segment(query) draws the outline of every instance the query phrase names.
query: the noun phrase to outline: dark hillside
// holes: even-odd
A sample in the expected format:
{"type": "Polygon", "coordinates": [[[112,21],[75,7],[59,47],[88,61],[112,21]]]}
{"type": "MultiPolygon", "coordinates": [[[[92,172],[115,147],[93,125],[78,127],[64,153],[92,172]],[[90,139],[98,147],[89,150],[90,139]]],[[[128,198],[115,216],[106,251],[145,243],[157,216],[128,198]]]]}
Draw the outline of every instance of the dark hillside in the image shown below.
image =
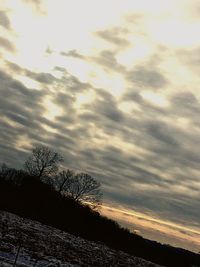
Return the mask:
{"type": "Polygon", "coordinates": [[[20,178],[14,179],[15,182],[1,178],[0,181],[0,209],[14,213],[24,217],[36,220],[48,225],[55,227],[75,235],[83,237],[89,240],[98,241],[102,242],[115,249],[118,249],[138,257],[166,266],[180,266],[184,267],[189,266],[200,266],[200,256],[194,253],[181,249],[174,248],[167,245],[162,245],[156,242],[145,239],[135,234],[129,232],[129,230],[122,228],[114,221],[102,216],[96,211],[87,206],[84,206],[70,198],[64,197],[49,185],[34,177],[24,175],[20,178]]]}

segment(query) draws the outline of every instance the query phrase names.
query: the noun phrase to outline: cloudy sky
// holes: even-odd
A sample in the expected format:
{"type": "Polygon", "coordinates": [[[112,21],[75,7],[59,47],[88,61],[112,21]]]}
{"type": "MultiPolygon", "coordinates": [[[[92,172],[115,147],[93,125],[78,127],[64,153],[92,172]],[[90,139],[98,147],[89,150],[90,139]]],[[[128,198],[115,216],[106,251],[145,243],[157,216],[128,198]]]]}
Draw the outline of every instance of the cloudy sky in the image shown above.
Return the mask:
{"type": "Polygon", "coordinates": [[[0,160],[16,167],[21,167],[32,147],[38,144],[43,144],[55,149],[64,156],[65,162],[63,167],[88,172],[101,182],[104,198],[102,213],[114,219],[145,237],[196,251],[200,251],[200,91],[200,5],[198,0],[139,0],[87,0],[83,1],[73,0],[5,0],[0,3],[0,160]]]}

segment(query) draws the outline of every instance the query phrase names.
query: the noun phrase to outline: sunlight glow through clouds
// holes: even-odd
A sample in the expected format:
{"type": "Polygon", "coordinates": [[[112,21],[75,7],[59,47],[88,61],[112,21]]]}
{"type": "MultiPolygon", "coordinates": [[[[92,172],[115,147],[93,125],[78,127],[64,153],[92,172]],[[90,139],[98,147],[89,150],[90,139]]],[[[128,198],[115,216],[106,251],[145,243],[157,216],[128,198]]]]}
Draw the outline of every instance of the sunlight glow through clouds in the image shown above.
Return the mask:
{"type": "MultiPolygon", "coordinates": [[[[44,124],[44,125],[41,126],[48,132],[46,133],[54,133],[54,134],[58,132],[57,129],[56,129],[44,124]]],[[[46,115],[48,119],[48,116],[52,116],[49,114],[46,115]]]]}
{"type": "Polygon", "coordinates": [[[22,135],[22,136],[18,138],[16,145],[16,148],[23,151],[23,150],[26,151],[31,149],[32,145],[31,146],[31,141],[28,137],[27,135],[22,135]]]}
{"type": "Polygon", "coordinates": [[[120,103],[119,104],[119,109],[126,113],[131,114],[131,113],[137,111],[135,112],[141,111],[140,106],[135,103],[133,103],[129,101],[125,101],[120,103]]]}
{"type": "MultiPolygon", "coordinates": [[[[200,232],[183,226],[177,226],[177,225],[172,223],[169,221],[163,221],[152,217],[147,215],[145,215],[133,210],[124,209],[123,207],[118,208],[112,207],[114,208],[110,208],[114,211],[123,212],[125,214],[134,216],[145,219],[148,221],[158,223],[162,225],[174,227],[175,229],[178,228],[183,230],[192,231],[190,232],[195,233],[199,235],[200,235],[200,232]]],[[[103,206],[103,208],[108,208],[108,209],[111,207],[103,206]]]]}
{"type": "Polygon", "coordinates": [[[91,73],[92,69],[91,65],[87,62],[83,61],[84,60],[68,57],[59,56],[56,61],[58,65],[63,67],[67,69],[72,75],[77,76],[78,76],[80,81],[85,83],[89,82],[89,77],[91,73]]]}
{"type": "Polygon", "coordinates": [[[29,88],[30,88],[38,90],[42,90],[42,87],[40,83],[32,79],[27,77],[28,76],[20,75],[16,75],[16,79],[20,80],[23,84],[29,88]]]}
{"type": "Polygon", "coordinates": [[[89,82],[96,87],[108,88],[109,92],[114,96],[117,98],[121,96],[124,93],[125,89],[125,82],[123,78],[118,74],[119,75],[108,73],[107,73],[99,69],[96,69],[96,72],[93,74],[89,76],[89,82]]]}
{"type": "Polygon", "coordinates": [[[58,105],[54,104],[52,99],[50,97],[46,97],[44,100],[44,105],[46,108],[46,110],[44,114],[42,115],[46,118],[50,120],[55,120],[56,117],[62,114],[62,110],[58,105]]]}
{"type": "MultiPolygon", "coordinates": [[[[128,12],[133,9],[137,12],[141,10],[148,12],[155,11],[155,5],[157,12],[159,9],[164,10],[163,1],[151,1],[151,4],[147,4],[145,0],[138,3],[134,1],[119,2],[111,1],[103,1],[98,4],[93,1],[88,0],[83,3],[79,1],[59,1],[59,5],[53,1],[47,1],[47,10],[48,16],[42,16],[38,17],[33,20],[31,11],[26,5],[26,9],[18,0],[14,5],[15,0],[9,3],[14,10],[11,17],[13,25],[17,32],[18,37],[16,43],[20,56],[18,56],[21,62],[34,66],[38,65],[39,58],[41,55],[41,60],[40,64],[42,64],[42,54],[48,45],[56,51],[75,49],[79,49],[84,50],[84,47],[88,49],[88,45],[90,46],[92,51],[93,36],[90,34],[109,25],[119,23],[125,12],[128,12]],[[115,11],[110,17],[110,11],[113,5],[115,6],[115,11]],[[37,55],[37,62],[33,55],[37,55]],[[81,23],[76,22],[78,18],[81,23]],[[90,9],[86,7],[90,5],[90,9]],[[59,14],[58,18],[55,14],[59,14]],[[27,34],[27,28],[29,29],[27,34]]],[[[139,54],[141,55],[146,52],[147,48],[142,48],[142,44],[138,43],[135,52],[135,58],[139,54]]]]}
{"type": "Polygon", "coordinates": [[[156,93],[149,91],[143,91],[140,93],[143,98],[152,104],[160,107],[167,107],[169,103],[168,102],[165,98],[165,97],[156,93]]]}
{"type": "Polygon", "coordinates": [[[130,225],[132,225],[132,231],[135,232],[135,230],[141,234],[147,229],[150,231],[155,229],[156,228],[160,233],[160,235],[169,235],[172,239],[173,245],[177,246],[176,239],[177,237],[181,239],[183,243],[189,240],[189,242],[196,244],[196,249],[198,249],[198,245],[200,245],[199,239],[200,233],[200,232],[184,227],[179,227],[180,232],[177,235],[177,231],[174,229],[177,229],[177,225],[173,224],[169,222],[159,221],[161,220],[154,219],[150,216],[143,216],[145,215],[139,213],[132,210],[123,210],[123,207],[111,208],[107,206],[103,206],[102,208],[102,212],[103,214],[112,218],[116,220],[117,218],[122,221],[126,222],[127,220],[130,229],[130,225]],[[140,226],[141,227],[134,229],[138,226],[136,225],[140,226]],[[192,236],[189,236],[191,232],[192,236]]]}
{"type": "Polygon", "coordinates": [[[83,94],[84,93],[77,94],[76,99],[75,106],[80,112],[81,110],[81,108],[85,105],[93,102],[95,98],[95,95],[93,91],[89,91],[87,92],[83,94]]]}
{"type": "Polygon", "coordinates": [[[145,58],[152,54],[152,48],[150,44],[148,44],[148,45],[144,43],[144,39],[142,37],[138,37],[136,36],[132,42],[133,43],[131,47],[130,48],[118,53],[117,58],[119,63],[129,68],[129,66],[131,67],[139,62],[143,61],[145,58]]]}

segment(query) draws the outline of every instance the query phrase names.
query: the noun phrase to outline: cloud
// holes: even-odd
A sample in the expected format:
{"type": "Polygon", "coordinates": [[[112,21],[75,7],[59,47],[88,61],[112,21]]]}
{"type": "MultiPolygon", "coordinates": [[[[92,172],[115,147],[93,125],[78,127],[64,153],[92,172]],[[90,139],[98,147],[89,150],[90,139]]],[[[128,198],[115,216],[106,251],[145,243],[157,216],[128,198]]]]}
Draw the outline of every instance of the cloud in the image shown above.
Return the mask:
{"type": "Polygon", "coordinates": [[[35,4],[36,5],[40,5],[42,1],[43,0],[23,0],[26,1],[28,3],[35,4]]]}
{"type": "Polygon", "coordinates": [[[44,14],[46,14],[44,10],[43,1],[41,0],[23,0],[24,3],[30,5],[35,8],[37,12],[44,14]]]}
{"type": "Polygon", "coordinates": [[[145,190],[141,189],[144,187],[137,186],[137,182],[130,187],[127,183],[125,179],[123,179],[124,187],[122,188],[116,186],[107,190],[106,195],[110,201],[118,203],[123,203],[124,208],[132,209],[138,212],[143,212],[153,218],[161,219],[159,220],[164,221],[170,221],[184,226],[197,227],[196,223],[199,219],[198,210],[198,205],[199,199],[195,199],[195,200],[190,197],[184,196],[168,188],[164,193],[160,186],[160,190],[148,190],[148,186],[145,190]],[[126,190],[126,194],[123,194],[124,190],[126,190]]]}
{"type": "Polygon", "coordinates": [[[29,77],[36,80],[37,81],[41,83],[48,84],[50,84],[56,81],[57,80],[52,74],[46,73],[36,73],[29,71],[28,72],[27,70],[26,75],[29,77]]]}
{"type": "Polygon", "coordinates": [[[43,73],[45,72],[38,73],[31,71],[16,64],[12,62],[6,61],[6,64],[9,68],[11,70],[15,73],[21,74],[26,76],[43,84],[52,84],[52,83],[57,81],[57,78],[52,75],[53,74],[47,73],[43,73]]]}
{"type": "Polygon", "coordinates": [[[0,10],[0,25],[6,29],[9,30],[11,29],[11,26],[10,21],[5,11],[0,10]]]}
{"type": "Polygon", "coordinates": [[[128,46],[129,46],[129,42],[125,37],[128,33],[128,32],[127,28],[115,27],[114,28],[108,29],[101,31],[96,32],[95,34],[99,37],[112,44],[115,46],[120,47],[120,49],[124,48],[128,46]]]}
{"type": "Polygon", "coordinates": [[[122,123],[123,121],[123,113],[118,109],[117,104],[113,96],[106,91],[102,90],[98,90],[96,100],[93,107],[92,108],[93,111],[104,119],[107,119],[118,123],[122,123]]]}
{"type": "Polygon", "coordinates": [[[175,132],[172,126],[165,124],[160,121],[157,121],[155,120],[151,122],[146,124],[146,128],[148,135],[152,136],[155,140],[160,141],[160,142],[165,144],[168,146],[176,147],[176,150],[179,146],[179,143],[177,139],[176,141],[176,129],[175,132]]]}
{"type": "Polygon", "coordinates": [[[176,112],[178,116],[184,115],[184,117],[189,119],[190,121],[194,121],[195,125],[197,123],[199,124],[198,114],[200,110],[199,103],[199,102],[193,93],[188,91],[185,91],[175,94],[171,97],[171,100],[172,108],[177,111],[176,112]]]}
{"type": "Polygon", "coordinates": [[[42,93],[32,89],[27,88],[20,82],[14,79],[9,75],[1,70],[0,75],[0,87],[1,95],[0,104],[1,120],[0,129],[1,127],[0,143],[3,150],[1,156],[1,161],[6,161],[10,155],[10,162],[9,160],[6,162],[14,163],[18,162],[23,158],[25,153],[21,151],[17,148],[17,143],[20,138],[24,137],[24,141],[26,141],[26,136],[31,135],[34,131],[36,134],[39,129],[42,134],[42,128],[39,122],[40,118],[40,114],[44,110],[40,102],[42,95],[42,93]],[[17,151],[19,150],[19,154],[16,158],[17,151]]]}
{"type": "Polygon", "coordinates": [[[182,108],[183,106],[187,109],[192,109],[192,111],[195,111],[198,106],[199,108],[199,104],[197,100],[197,99],[193,93],[186,91],[185,92],[181,92],[176,94],[172,96],[171,100],[174,105],[179,108],[182,108]]]}
{"type": "Polygon", "coordinates": [[[184,67],[191,71],[196,73],[196,75],[198,75],[200,68],[200,47],[198,47],[194,49],[182,49],[177,51],[177,57],[181,64],[184,64],[184,67]]]}
{"type": "Polygon", "coordinates": [[[74,150],[80,137],[88,137],[88,130],[83,126],[78,126],[80,121],[77,121],[77,112],[74,106],[76,93],[85,90],[90,85],[82,83],[76,78],[72,76],[66,71],[63,76],[59,80],[55,78],[49,73],[35,73],[10,62],[6,62],[9,69],[13,76],[18,73],[35,79],[42,84],[44,83],[49,86],[54,80],[59,85],[56,90],[53,91],[48,89],[48,87],[41,90],[37,90],[33,88],[28,88],[14,78],[3,71],[0,72],[0,77],[1,83],[0,88],[2,97],[0,101],[1,111],[1,133],[0,137],[5,151],[7,146],[7,152],[2,155],[0,161],[4,161],[9,162],[7,155],[10,153],[10,163],[21,165],[19,160],[23,161],[29,147],[28,143],[33,145],[39,143],[47,144],[51,147],[57,147],[57,149],[65,154],[66,158],[66,164],[73,164],[75,161],[74,150]],[[62,115],[57,116],[56,120],[52,121],[44,117],[47,108],[44,104],[44,99],[47,97],[51,97],[54,103],[63,110],[62,115]],[[18,150],[22,149],[22,158],[18,157],[14,158],[18,150]],[[23,140],[22,148],[18,147],[19,140],[23,140]],[[74,130],[68,129],[72,125],[77,125],[74,130]],[[7,136],[6,143],[2,140],[7,136]]]}
{"type": "Polygon", "coordinates": [[[72,57],[82,59],[84,59],[84,56],[77,52],[77,50],[71,50],[67,52],[63,52],[63,51],[59,53],[63,56],[70,57],[72,57]]]}
{"type": "Polygon", "coordinates": [[[135,85],[149,88],[158,89],[165,87],[168,83],[168,82],[161,72],[158,72],[160,71],[154,69],[153,66],[144,66],[137,66],[139,67],[135,68],[127,73],[127,80],[131,83],[135,84],[135,85]]]}
{"type": "Polygon", "coordinates": [[[116,57],[116,53],[109,50],[102,50],[98,56],[92,58],[92,60],[99,64],[107,70],[105,71],[112,71],[114,70],[118,72],[124,72],[125,69],[124,66],[123,66],[117,62],[116,57]]]}
{"type": "Polygon", "coordinates": [[[15,47],[9,40],[5,38],[0,36],[0,46],[4,48],[6,50],[10,52],[15,52],[15,47]]]}

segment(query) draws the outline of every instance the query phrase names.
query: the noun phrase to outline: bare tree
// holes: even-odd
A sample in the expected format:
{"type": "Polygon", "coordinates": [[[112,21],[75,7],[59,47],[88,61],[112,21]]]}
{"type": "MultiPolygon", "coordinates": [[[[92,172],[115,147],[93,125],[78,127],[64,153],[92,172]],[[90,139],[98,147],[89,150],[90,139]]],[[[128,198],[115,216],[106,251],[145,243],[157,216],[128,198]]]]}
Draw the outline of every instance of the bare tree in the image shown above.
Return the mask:
{"type": "Polygon", "coordinates": [[[101,205],[102,194],[100,190],[100,188],[101,184],[92,177],[89,175],[85,173],[80,173],[73,176],[72,176],[68,179],[68,183],[65,187],[63,193],[75,200],[80,202],[83,204],[89,204],[92,208],[96,209],[97,208],[101,205]]]}
{"type": "Polygon", "coordinates": [[[62,194],[62,191],[66,190],[70,187],[73,182],[73,178],[75,175],[74,171],[68,169],[67,171],[63,171],[59,173],[56,177],[56,186],[60,194],[61,192],[62,194]]]}
{"type": "Polygon", "coordinates": [[[32,151],[32,155],[26,160],[25,165],[25,169],[28,173],[29,175],[34,176],[40,179],[41,178],[45,178],[57,173],[58,169],[59,163],[63,161],[63,159],[61,155],[60,155],[56,152],[45,146],[36,146],[32,151]]]}

